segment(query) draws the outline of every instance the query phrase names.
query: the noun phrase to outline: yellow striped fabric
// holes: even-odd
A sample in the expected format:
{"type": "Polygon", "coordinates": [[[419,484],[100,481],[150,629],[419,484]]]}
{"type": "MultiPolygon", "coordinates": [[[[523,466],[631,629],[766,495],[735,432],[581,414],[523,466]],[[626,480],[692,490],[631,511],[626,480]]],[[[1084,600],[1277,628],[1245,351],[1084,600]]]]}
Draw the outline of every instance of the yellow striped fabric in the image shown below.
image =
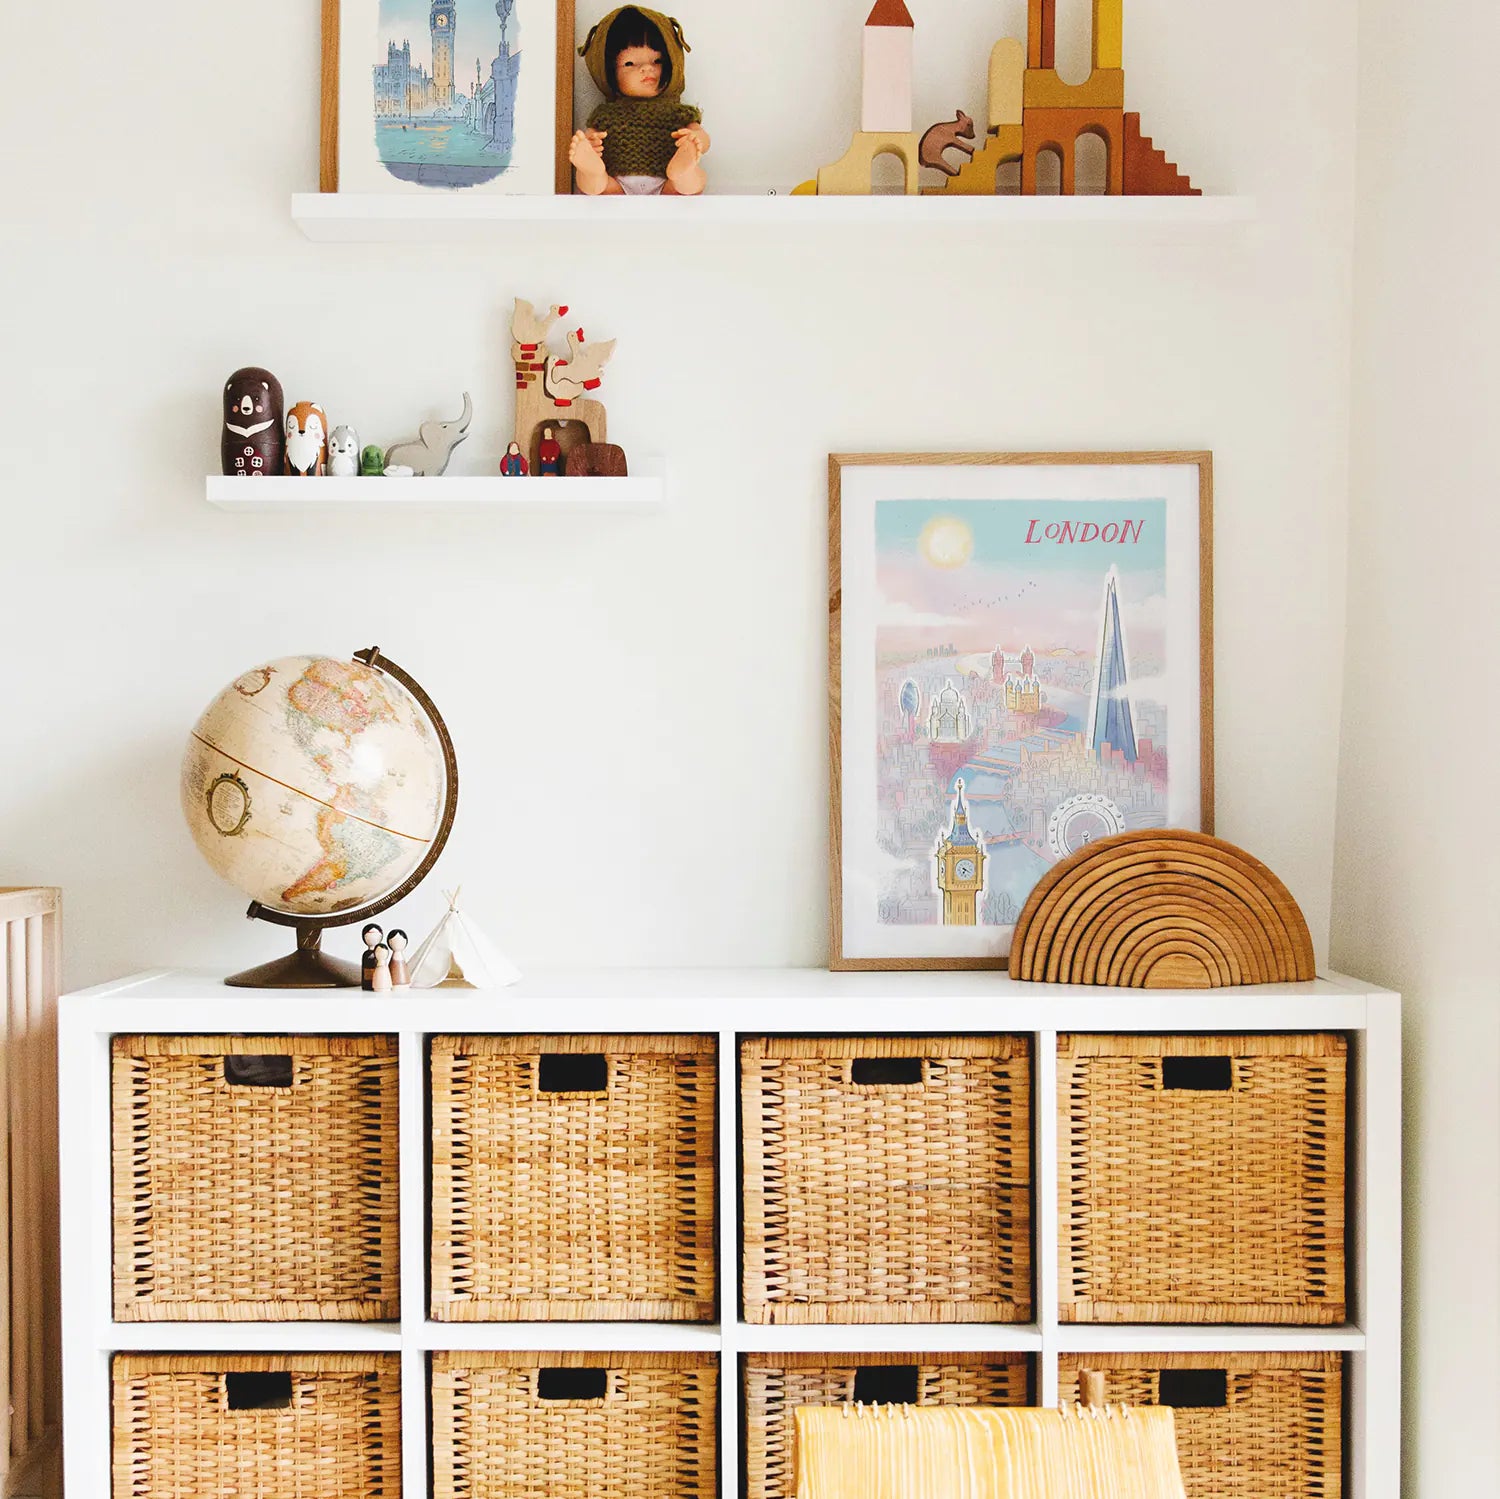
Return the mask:
{"type": "Polygon", "coordinates": [[[799,1499],[1186,1499],[1176,1454],[1174,1417],[1171,1408],[1112,1407],[1048,1410],[901,1406],[803,1407],[795,1411],[799,1499]]]}

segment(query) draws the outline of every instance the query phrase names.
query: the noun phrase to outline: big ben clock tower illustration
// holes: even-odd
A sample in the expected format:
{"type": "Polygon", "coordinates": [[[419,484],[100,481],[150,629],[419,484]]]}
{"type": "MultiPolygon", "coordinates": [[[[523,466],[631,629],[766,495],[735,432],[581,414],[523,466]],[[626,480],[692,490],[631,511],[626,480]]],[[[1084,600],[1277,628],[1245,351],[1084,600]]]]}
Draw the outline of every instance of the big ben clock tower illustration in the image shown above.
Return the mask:
{"type": "Polygon", "coordinates": [[[978,901],[983,889],[986,854],[975,831],[970,827],[963,795],[964,784],[961,779],[957,782],[950,829],[940,840],[936,851],[938,884],[943,896],[943,925],[978,925],[978,901]]]}
{"type": "Polygon", "coordinates": [[[456,0],[433,0],[430,17],[432,44],[432,75],[435,100],[441,106],[452,104],[454,97],[454,77],[453,66],[456,13],[456,0]]]}

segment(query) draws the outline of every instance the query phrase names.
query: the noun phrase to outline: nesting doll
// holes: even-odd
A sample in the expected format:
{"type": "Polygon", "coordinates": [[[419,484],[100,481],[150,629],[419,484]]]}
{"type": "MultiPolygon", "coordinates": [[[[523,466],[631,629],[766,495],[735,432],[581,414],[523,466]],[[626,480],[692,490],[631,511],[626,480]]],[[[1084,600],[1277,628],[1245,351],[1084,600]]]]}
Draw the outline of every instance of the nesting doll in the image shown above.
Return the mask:
{"type": "Polygon", "coordinates": [[[227,381],[223,394],[223,424],[221,436],[221,464],[224,475],[248,477],[275,476],[283,472],[285,457],[285,440],[283,430],[284,397],[281,383],[267,369],[247,367],[236,371],[227,381]]]}
{"type": "Polygon", "coordinates": [[[329,473],[335,477],[356,477],[360,470],[360,445],[358,435],[352,427],[341,425],[333,430],[329,442],[329,473]]]}
{"type": "Polygon", "coordinates": [[[286,419],[286,470],[288,474],[300,476],[323,476],[326,467],[328,426],[326,416],[322,409],[312,402],[302,401],[293,406],[286,419]]]}
{"type": "Polygon", "coordinates": [[[361,456],[361,476],[383,476],[385,467],[384,451],[380,446],[368,445],[363,448],[361,456]]]}

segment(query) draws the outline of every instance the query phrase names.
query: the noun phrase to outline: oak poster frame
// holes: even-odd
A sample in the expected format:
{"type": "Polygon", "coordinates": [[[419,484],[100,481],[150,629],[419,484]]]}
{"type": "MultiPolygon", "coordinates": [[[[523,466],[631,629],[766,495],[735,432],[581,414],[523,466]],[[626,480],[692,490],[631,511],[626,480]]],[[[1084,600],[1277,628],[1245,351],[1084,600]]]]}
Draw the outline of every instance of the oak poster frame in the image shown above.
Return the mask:
{"type": "MultiPolygon", "coordinates": [[[[878,922],[870,902],[852,907],[874,888],[869,867],[848,867],[855,850],[849,819],[875,815],[876,744],[862,734],[875,728],[876,635],[870,626],[875,597],[873,547],[853,558],[848,547],[851,513],[857,512],[862,540],[874,540],[874,496],[887,499],[909,491],[913,504],[950,504],[950,491],[965,496],[958,504],[989,499],[989,483],[996,503],[1034,496],[1046,504],[1143,503],[1156,486],[1163,488],[1164,572],[1174,581],[1177,611],[1196,625],[1188,642],[1185,622],[1172,636],[1175,654],[1196,659],[1178,677],[1167,764],[1185,767],[1172,788],[1171,824],[1211,834],[1214,829],[1212,455],[1207,451],[1135,451],[1131,452],[940,453],[832,454],[829,461],[829,706],[830,968],[836,971],[1005,969],[1012,926],[993,925],[985,936],[957,932],[942,924],[915,925],[909,932],[871,939],[878,922]],[[859,731],[858,761],[847,761],[846,735],[859,731]],[[900,470],[913,470],[909,480],[890,478],[900,470]],[[935,934],[929,948],[920,934],[935,934]],[[852,642],[851,622],[862,638],[852,642]]],[[[1018,651],[1025,641],[1003,643],[1018,651]]]]}
{"type": "MultiPolygon", "coordinates": [[[[322,0],[321,82],[319,192],[330,193],[339,192],[339,149],[342,0],[322,0]]],[[[574,76],[576,49],[576,0],[556,0],[556,52],[553,74],[554,102],[554,194],[571,194],[572,180],[568,151],[573,130],[574,76]]]]}

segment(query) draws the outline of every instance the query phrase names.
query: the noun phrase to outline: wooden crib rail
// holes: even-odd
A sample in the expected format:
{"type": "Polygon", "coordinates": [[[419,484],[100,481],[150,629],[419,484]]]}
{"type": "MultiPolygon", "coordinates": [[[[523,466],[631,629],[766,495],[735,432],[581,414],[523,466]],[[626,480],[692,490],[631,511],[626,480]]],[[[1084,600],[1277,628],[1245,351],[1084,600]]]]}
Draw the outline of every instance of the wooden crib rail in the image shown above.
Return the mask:
{"type": "Polygon", "coordinates": [[[57,999],[61,985],[61,892],[54,888],[0,888],[0,925],[4,934],[0,957],[0,1011],[4,1024],[0,1058],[0,1098],[4,1098],[7,1149],[0,1152],[0,1208],[6,1252],[0,1254],[0,1303],[8,1315],[8,1337],[0,1338],[0,1412],[10,1409],[8,1441],[0,1440],[0,1493],[57,1494],[56,1453],[61,1407],[58,1270],[57,1131],[57,999]]]}

